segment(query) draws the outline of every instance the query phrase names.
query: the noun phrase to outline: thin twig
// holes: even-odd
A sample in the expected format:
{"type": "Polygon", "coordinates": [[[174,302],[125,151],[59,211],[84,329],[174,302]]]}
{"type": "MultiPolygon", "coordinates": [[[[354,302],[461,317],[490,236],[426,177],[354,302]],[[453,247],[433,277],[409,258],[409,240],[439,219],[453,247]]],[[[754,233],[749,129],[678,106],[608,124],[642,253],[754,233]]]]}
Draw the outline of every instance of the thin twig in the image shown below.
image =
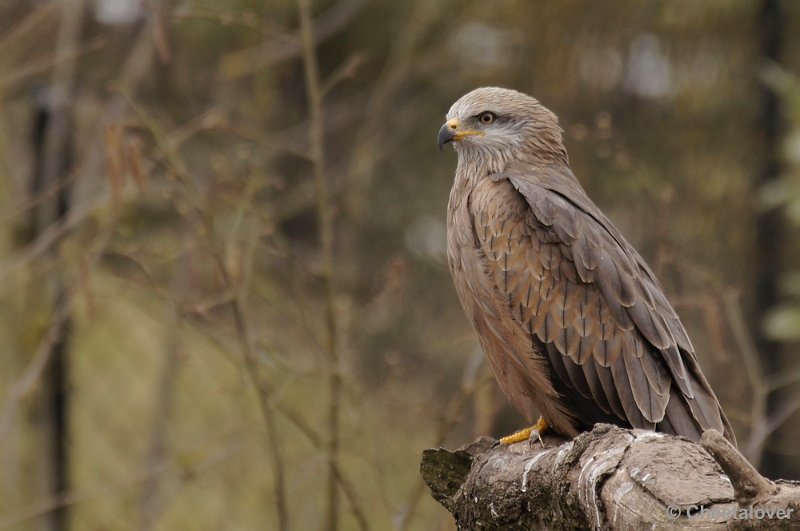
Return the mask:
{"type": "MultiPolygon", "coordinates": [[[[271,387],[259,375],[258,360],[253,349],[246,318],[242,303],[240,290],[235,289],[234,283],[226,264],[224,257],[212,240],[208,242],[212,245],[211,255],[218,273],[222,281],[224,291],[234,292],[234,297],[229,302],[238,341],[242,350],[247,373],[256,391],[259,400],[259,404],[265,424],[269,449],[273,467],[278,529],[282,531],[288,531],[289,527],[288,505],[287,501],[285,479],[285,464],[282,454],[278,437],[276,424],[272,409],[271,387]]],[[[201,218],[205,234],[209,239],[213,238],[214,231],[212,221],[202,212],[198,212],[201,218]]]]}
{"type": "Polygon", "coordinates": [[[51,17],[55,17],[59,6],[57,2],[49,2],[37,7],[22,20],[12,24],[0,41],[0,53],[5,54],[8,52],[4,49],[15,42],[28,37],[36,31],[41,31],[41,26],[49,22],[51,17]]]}
{"type": "MultiPolygon", "coordinates": [[[[246,75],[250,75],[273,64],[300,56],[302,52],[300,44],[305,40],[301,28],[299,37],[296,33],[289,33],[273,27],[272,33],[279,32],[276,37],[259,44],[255,47],[234,52],[223,57],[221,69],[230,79],[235,79],[246,75]]],[[[342,0],[335,3],[326,11],[318,16],[312,25],[313,44],[327,40],[341,31],[367,4],[367,0],[342,0]]]]}
{"type": "Polygon", "coordinates": [[[215,238],[214,224],[207,211],[203,209],[201,197],[188,170],[175,145],[169,141],[169,136],[141,105],[121,86],[118,91],[138,117],[154,139],[156,146],[162,154],[170,174],[181,187],[190,206],[187,214],[199,235],[210,248],[210,256],[222,282],[222,291],[230,295],[229,304],[238,341],[243,354],[245,369],[250,380],[255,389],[266,429],[269,454],[273,467],[278,529],[284,531],[289,530],[288,509],[285,480],[285,465],[280,446],[275,419],[272,409],[272,390],[268,383],[259,377],[258,361],[252,345],[241,293],[234,281],[226,263],[224,254],[215,238]]]}
{"type": "Polygon", "coordinates": [[[405,25],[407,29],[393,39],[391,49],[382,69],[372,86],[364,105],[363,119],[357,132],[350,155],[349,169],[347,173],[351,190],[346,209],[357,212],[363,208],[364,196],[376,172],[376,167],[387,154],[388,150],[378,148],[371,140],[382,128],[386,109],[390,103],[396,103],[396,95],[398,88],[408,81],[409,75],[419,76],[422,71],[429,68],[425,63],[429,56],[433,55],[434,63],[440,66],[439,59],[436,54],[428,54],[421,51],[420,46],[430,37],[430,33],[442,19],[442,13],[446,8],[446,3],[421,0],[414,3],[405,25]]]}
{"type": "Polygon", "coordinates": [[[72,294],[67,289],[54,309],[46,331],[35,352],[23,373],[13,385],[9,386],[0,421],[0,441],[7,441],[6,437],[11,427],[15,412],[19,403],[27,397],[36,387],[40,383],[42,375],[49,364],[53,353],[53,347],[61,338],[61,334],[64,328],[64,324],[68,319],[73,300],[72,294]]]}
{"type": "MultiPolygon", "coordinates": [[[[38,503],[19,514],[6,519],[0,522],[0,529],[16,528],[23,523],[49,513],[59,508],[76,505],[110,497],[147,482],[155,476],[166,473],[174,463],[166,461],[162,461],[156,465],[119,483],[103,485],[90,491],[71,493],[63,497],[51,498],[38,503]]],[[[245,447],[243,443],[238,442],[213,454],[184,473],[182,477],[194,480],[198,479],[206,472],[242,452],[245,447]]]]}
{"type": "MultiPolygon", "coordinates": [[[[291,407],[293,406],[281,401],[280,392],[272,392],[270,406],[301,433],[311,444],[315,450],[323,451],[327,442],[303,417],[301,413],[291,407]]],[[[359,529],[363,531],[369,531],[370,528],[365,513],[357,496],[354,484],[342,472],[338,462],[333,464],[336,478],[351,507],[359,529]]],[[[210,344],[214,346],[221,351],[227,351],[223,343],[214,336],[209,335],[206,328],[206,337],[210,340],[210,344]]]]}
{"type": "Polygon", "coordinates": [[[65,48],[64,50],[40,60],[34,61],[15,70],[12,73],[0,78],[0,91],[9,91],[15,86],[27,81],[29,78],[46,71],[59,64],[59,61],[68,60],[74,60],[90,52],[95,51],[104,47],[108,44],[108,40],[104,37],[97,37],[82,45],[65,48]]]}
{"type": "Polygon", "coordinates": [[[321,87],[321,91],[323,96],[327,94],[336,87],[340,83],[345,80],[354,77],[357,71],[365,61],[365,54],[358,52],[351,56],[330,75],[324,82],[321,87]]]}
{"type": "Polygon", "coordinates": [[[800,368],[786,373],[767,379],[767,387],[770,392],[799,383],[800,381],[800,368]]]}
{"type": "Polygon", "coordinates": [[[742,313],[740,295],[737,291],[728,289],[720,282],[719,278],[712,275],[704,268],[693,265],[686,261],[672,261],[673,265],[702,279],[708,288],[720,297],[726,321],[731,330],[733,338],[746,369],[744,372],[749,381],[753,395],[750,411],[750,432],[746,442],[739,441],[742,452],[757,469],[759,467],[763,452],[763,443],[771,431],[769,427],[768,408],[768,397],[771,390],[761,362],[763,358],[749,330],[742,313]]]}
{"type": "MultiPolygon", "coordinates": [[[[288,529],[288,511],[286,505],[284,464],[277,438],[272,410],[279,412],[305,435],[314,446],[321,449],[322,439],[302,418],[299,414],[276,400],[268,383],[258,376],[258,364],[249,335],[240,289],[235,286],[217,242],[213,241],[214,227],[201,206],[201,199],[174,142],[168,140],[172,137],[121,87],[118,92],[140,119],[144,127],[152,136],[157,147],[162,154],[170,175],[182,186],[189,195],[187,199],[192,208],[188,211],[194,226],[201,226],[200,234],[209,240],[212,258],[223,283],[223,291],[228,294],[238,338],[245,355],[245,368],[258,394],[260,408],[264,417],[276,476],[275,485],[279,521],[285,521],[288,529]]],[[[368,530],[369,526],[364,512],[357,498],[354,486],[343,475],[337,461],[329,462],[329,472],[335,484],[341,488],[348,500],[360,530],[368,530]]],[[[339,372],[335,371],[333,375],[340,383],[339,372]]],[[[333,311],[333,297],[331,297],[331,311],[333,311]]],[[[330,236],[331,245],[333,235],[331,229],[330,236]]]]}
{"type": "Polygon", "coordinates": [[[326,332],[326,347],[328,358],[329,401],[328,416],[328,445],[327,450],[328,476],[326,486],[326,530],[337,531],[339,524],[339,496],[336,464],[338,460],[339,450],[339,425],[341,394],[340,362],[337,341],[337,325],[336,321],[333,252],[334,235],[333,228],[333,212],[330,205],[328,188],[325,172],[324,145],[324,122],[322,102],[322,92],[316,56],[314,34],[309,0],[297,0],[299,15],[309,119],[309,141],[317,203],[317,213],[322,255],[322,279],[325,310],[326,332]]]}
{"type": "Polygon", "coordinates": [[[745,373],[750,381],[753,393],[751,412],[751,426],[750,436],[742,451],[755,467],[759,466],[763,450],[763,440],[760,435],[766,433],[767,415],[767,400],[769,389],[765,382],[757,348],[748,332],[741,310],[738,294],[730,291],[722,292],[724,311],[745,366],[745,373]]]}
{"type": "MultiPolygon", "coordinates": [[[[433,447],[438,447],[444,444],[447,437],[461,419],[465,407],[468,401],[479,389],[492,382],[494,378],[489,371],[484,371],[483,376],[478,379],[476,367],[471,363],[465,367],[464,375],[460,389],[452,396],[439,419],[433,441],[433,447]]],[[[417,513],[417,508],[427,488],[421,476],[412,489],[397,521],[395,527],[395,531],[405,531],[410,528],[412,522],[417,513]]],[[[483,356],[482,352],[478,355],[483,356]]]]}
{"type": "Polygon", "coordinates": [[[765,419],[757,428],[752,431],[747,443],[746,452],[752,452],[758,451],[758,456],[760,456],[766,440],[788,420],[793,415],[800,409],[800,396],[795,396],[792,400],[782,403],[780,407],[773,411],[770,417],[765,419]]]}
{"type": "MultiPolygon", "coordinates": [[[[66,217],[59,223],[48,226],[31,243],[11,257],[0,263],[0,281],[26,266],[33,260],[48,252],[53,246],[57,244],[68,231],[87,219],[97,214],[105,208],[110,201],[111,197],[109,191],[104,191],[94,198],[87,200],[78,207],[71,208],[66,217]]],[[[0,282],[1,287],[10,287],[14,283],[6,282],[0,282]]]]}

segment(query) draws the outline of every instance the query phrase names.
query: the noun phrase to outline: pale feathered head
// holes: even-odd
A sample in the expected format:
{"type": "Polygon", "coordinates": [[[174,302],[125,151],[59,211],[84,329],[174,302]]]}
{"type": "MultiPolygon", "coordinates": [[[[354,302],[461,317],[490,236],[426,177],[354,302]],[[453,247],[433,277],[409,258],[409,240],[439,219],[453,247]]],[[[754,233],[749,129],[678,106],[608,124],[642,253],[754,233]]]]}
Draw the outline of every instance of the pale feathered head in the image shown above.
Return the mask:
{"type": "Polygon", "coordinates": [[[567,163],[567,154],[562,142],[562,132],[556,116],[532,97],[514,90],[495,87],[482,87],[469,92],[453,104],[446,116],[447,120],[439,131],[438,140],[440,148],[447,143],[453,142],[460,161],[487,161],[497,163],[520,159],[536,162],[558,161],[567,163]]]}

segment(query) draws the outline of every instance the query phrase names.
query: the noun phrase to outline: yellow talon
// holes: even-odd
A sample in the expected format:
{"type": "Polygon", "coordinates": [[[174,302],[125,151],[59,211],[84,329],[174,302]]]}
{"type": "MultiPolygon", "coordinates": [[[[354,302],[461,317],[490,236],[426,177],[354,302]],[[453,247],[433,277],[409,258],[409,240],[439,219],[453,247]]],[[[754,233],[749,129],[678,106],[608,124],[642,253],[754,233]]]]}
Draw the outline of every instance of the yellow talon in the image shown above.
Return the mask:
{"type": "Polygon", "coordinates": [[[541,416],[535,425],[518,431],[510,435],[501,438],[500,442],[505,445],[509,445],[524,441],[529,440],[535,435],[544,446],[541,436],[549,427],[549,423],[541,416]]]}

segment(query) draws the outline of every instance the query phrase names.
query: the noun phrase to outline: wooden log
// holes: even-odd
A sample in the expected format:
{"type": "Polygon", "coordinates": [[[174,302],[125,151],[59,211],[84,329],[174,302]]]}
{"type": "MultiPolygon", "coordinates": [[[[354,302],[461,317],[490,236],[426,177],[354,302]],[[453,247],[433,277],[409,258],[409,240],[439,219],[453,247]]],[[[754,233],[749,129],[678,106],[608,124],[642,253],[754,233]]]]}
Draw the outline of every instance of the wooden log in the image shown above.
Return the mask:
{"type": "Polygon", "coordinates": [[[700,443],[665,434],[598,424],[593,430],[582,434],[570,441],[551,435],[543,437],[544,444],[524,442],[507,447],[490,438],[481,438],[459,450],[431,449],[422,453],[421,473],[435,499],[453,514],[459,529],[505,530],[548,529],[782,529],[800,527],[800,483],[784,481],[772,482],[762,477],[721,434],[711,431],[705,433],[700,443]]]}

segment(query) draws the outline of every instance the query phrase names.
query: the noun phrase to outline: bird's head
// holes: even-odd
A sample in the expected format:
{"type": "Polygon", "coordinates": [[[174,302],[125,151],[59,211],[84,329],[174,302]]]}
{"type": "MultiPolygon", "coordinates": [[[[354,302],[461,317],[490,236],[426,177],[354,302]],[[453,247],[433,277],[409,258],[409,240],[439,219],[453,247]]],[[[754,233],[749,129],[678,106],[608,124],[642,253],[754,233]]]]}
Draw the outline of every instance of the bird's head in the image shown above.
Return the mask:
{"type": "Polygon", "coordinates": [[[481,159],[499,163],[524,158],[547,160],[560,160],[566,163],[566,153],[562,141],[562,133],[556,116],[532,97],[514,90],[494,87],[482,87],[469,92],[453,104],[446,116],[447,120],[439,130],[438,141],[440,149],[446,144],[452,142],[461,160],[481,159]]]}

